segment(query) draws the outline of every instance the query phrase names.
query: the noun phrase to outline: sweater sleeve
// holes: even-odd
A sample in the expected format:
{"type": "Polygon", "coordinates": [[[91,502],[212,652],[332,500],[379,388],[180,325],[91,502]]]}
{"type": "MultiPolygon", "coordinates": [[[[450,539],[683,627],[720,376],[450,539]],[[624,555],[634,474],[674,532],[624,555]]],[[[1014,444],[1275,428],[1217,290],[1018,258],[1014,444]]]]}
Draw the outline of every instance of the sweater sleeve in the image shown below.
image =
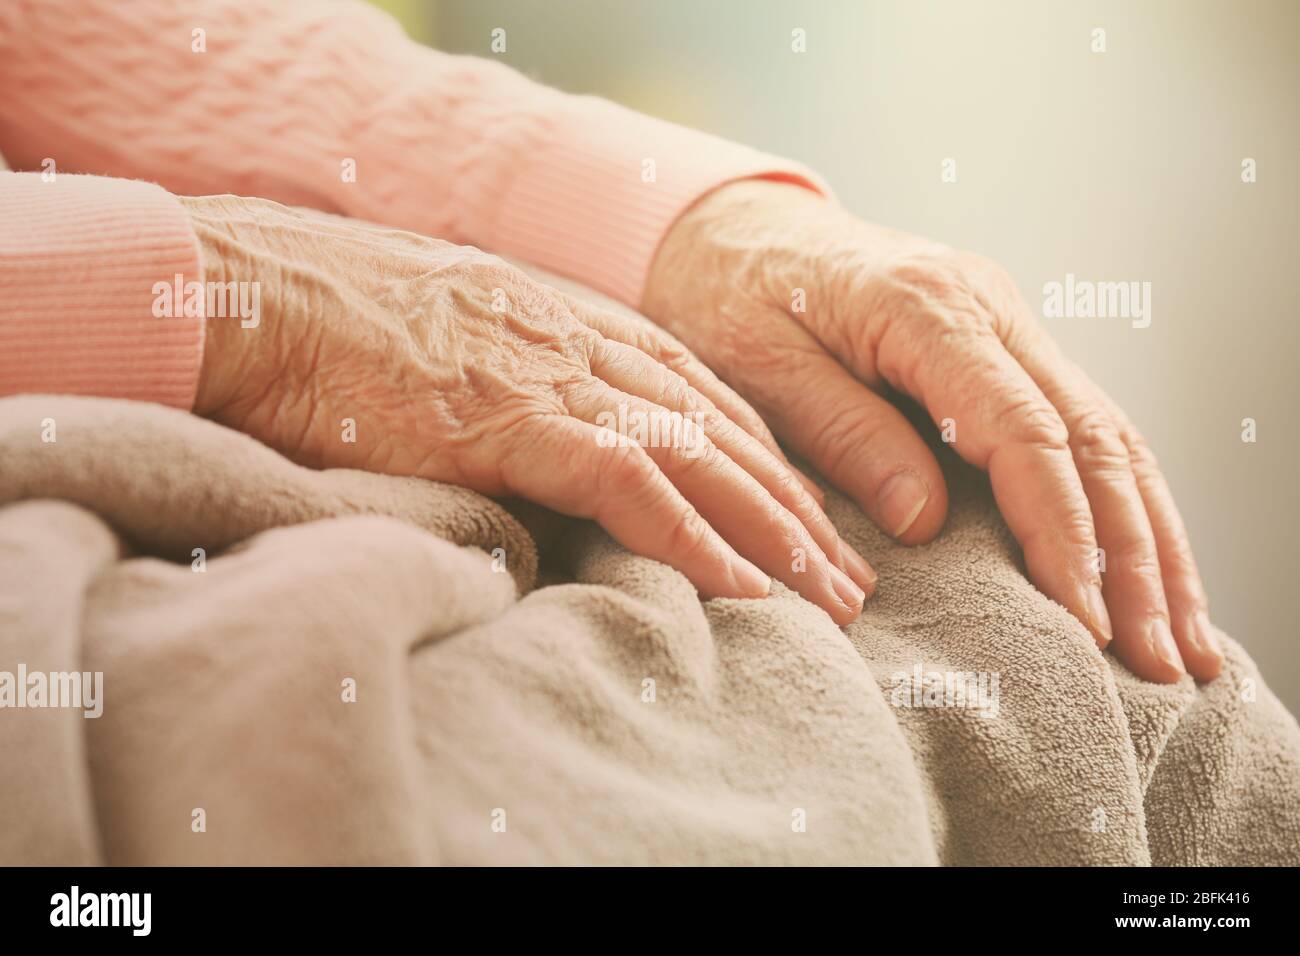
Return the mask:
{"type": "Polygon", "coordinates": [[[198,242],[177,199],[154,184],[54,172],[45,174],[0,172],[0,396],[21,393],[85,394],[152,401],[188,409],[193,402],[203,348],[203,319],[169,307],[164,316],[155,315],[156,283],[172,288],[178,274],[187,282],[201,277],[198,242]]]}
{"type": "Polygon", "coordinates": [[[676,217],[699,196],[729,180],[764,175],[823,189],[816,177],[799,165],[630,111],[601,99],[568,95],[536,84],[496,61],[438,53],[407,39],[392,19],[364,3],[254,0],[6,0],[0,8],[0,149],[17,169],[34,169],[51,157],[59,168],[156,181],[176,194],[240,193],[341,213],[519,257],[580,280],[635,307],[660,240],[676,217]]]}

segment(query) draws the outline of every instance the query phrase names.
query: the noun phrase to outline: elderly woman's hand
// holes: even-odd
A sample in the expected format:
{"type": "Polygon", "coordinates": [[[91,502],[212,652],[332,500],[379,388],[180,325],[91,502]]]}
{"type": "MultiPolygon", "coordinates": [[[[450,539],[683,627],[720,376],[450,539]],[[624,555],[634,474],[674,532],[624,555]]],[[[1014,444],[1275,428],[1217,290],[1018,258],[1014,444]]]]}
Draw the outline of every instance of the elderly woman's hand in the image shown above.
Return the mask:
{"type": "Polygon", "coordinates": [[[508,264],[472,248],[291,209],[263,200],[221,196],[183,200],[201,241],[206,283],[259,282],[261,315],[254,322],[209,315],[205,357],[195,411],[250,434],[302,463],[413,475],[464,485],[489,495],[519,495],[568,514],[594,518],[624,545],[679,569],[709,596],[758,597],[767,593],[772,574],[846,624],[857,616],[875,575],[841,540],[754,412],[665,332],[566,299],[508,264]]]}
{"type": "Polygon", "coordinates": [[[905,544],[929,541],[946,518],[947,495],[940,469],[926,444],[881,392],[889,386],[920,401],[962,457],[989,472],[996,501],[1022,548],[1032,581],[1086,625],[1102,647],[1109,643],[1134,673],[1151,680],[1171,682],[1187,671],[1204,680],[1217,676],[1223,657],[1182,522],[1153,457],[1125,415],[1054,346],[1004,271],[985,259],[864,223],[813,193],[791,185],[747,180],[719,188],[682,216],[656,255],[642,309],[679,338],[761,412],[780,436],[855,500],[880,527],[905,544]]]}

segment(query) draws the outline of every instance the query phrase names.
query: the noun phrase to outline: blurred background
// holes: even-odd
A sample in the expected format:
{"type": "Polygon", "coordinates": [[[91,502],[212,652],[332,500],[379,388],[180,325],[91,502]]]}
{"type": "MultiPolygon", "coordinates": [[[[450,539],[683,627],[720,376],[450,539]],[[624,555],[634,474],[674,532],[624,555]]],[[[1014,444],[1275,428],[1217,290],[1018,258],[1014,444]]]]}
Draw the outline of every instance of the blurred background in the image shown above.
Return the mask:
{"type": "Polygon", "coordinates": [[[1078,279],[1151,282],[1151,326],[1137,330],[1125,319],[1043,319],[1056,339],[1131,416],[1155,449],[1182,509],[1219,624],[1249,648],[1269,683],[1295,714],[1300,712],[1300,663],[1294,597],[1300,451],[1288,427],[1299,411],[1296,256],[1300,250],[1300,3],[1203,0],[1068,3],[1037,0],[620,0],[379,0],[415,37],[444,50],[499,58],[545,84],[609,98],[649,113],[801,160],[825,175],[846,207],[869,219],[984,253],[1006,265],[1040,315],[1045,282],[1078,279]],[[491,53],[491,32],[506,29],[506,53],[491,53]],[[1257,442],[1242,442],[1242,420],[1257,422],[1257,442]],[[1244,159],[1255,160],[1257,182],[1242,183],[1244,159]],[[794,29],[806,31],[806,53],[792,52],[794,29]],[[940,178],[947,159],[955,160],[956,183],[940,178]],[[1098,29],[1104,30],[1105,52],[1093,52],[1098,29]]]}

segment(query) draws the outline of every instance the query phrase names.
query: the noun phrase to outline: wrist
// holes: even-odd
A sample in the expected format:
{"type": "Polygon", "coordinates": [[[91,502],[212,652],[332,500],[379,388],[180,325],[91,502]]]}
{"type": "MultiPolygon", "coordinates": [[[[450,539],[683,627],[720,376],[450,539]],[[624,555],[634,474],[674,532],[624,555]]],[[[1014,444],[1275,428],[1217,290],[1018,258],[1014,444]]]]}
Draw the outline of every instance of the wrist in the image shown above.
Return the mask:
{"type": "Polygon", "coordinates": [[[769,266],[787,249],[796,254],[806,243],[800,237],[829,214],[844,214],[834,202],[819,193],[796,183],[759,179],[744,179],[724,184],[703,196],[682,214],[667,231],[650,266],[640,310],[672,332],[678,305],[689,304],[692,294],[683,294],[684,288],[728,288],[739,291],[747,289],[748,276],[756,276],[761,259],[769,266]]]}
{"type": "Polygon", "coordinates": [[[266,296],[253,260],[223,224],[225,205],[232,197],[179,197],[200,245],[200,272],[196,285],[188,288],[186,295],[199,295],[204,319],[203,350],[193,411],[201,416],[217,418],[238,399],[240,385],[253,375],[255,335],[263,325],[263,306],[274,297],[266,296]]]}
{"type": "Polygon", "coordinates": [[[225,367],[231,346],[223,323],[205,318],[203,351],[193,411],[200,416],[216,418],[221,409],[228,406],[233,396],[225,367]]]}

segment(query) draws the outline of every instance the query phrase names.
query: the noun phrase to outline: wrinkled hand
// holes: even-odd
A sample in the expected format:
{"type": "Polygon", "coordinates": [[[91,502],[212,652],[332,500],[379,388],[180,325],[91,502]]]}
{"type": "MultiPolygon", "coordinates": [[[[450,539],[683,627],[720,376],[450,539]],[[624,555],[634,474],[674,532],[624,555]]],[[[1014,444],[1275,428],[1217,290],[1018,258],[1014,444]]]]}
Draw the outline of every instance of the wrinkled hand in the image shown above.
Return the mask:
{"type": "Polygon", "coordinates": [[[769,591],[769,573],[790,585],[844,624],[856,617],[875,577],[867,563],[843,544],[803,481],[796,477],[757,415],[663,330],[574,302],[477,249],[292,209],[261,200],[225,196],[183,200],[202,246],[206,282],[258,281],[262,316],[256,325],[209,315],[204,363],[195,411],[250,434],[301,463],[413,475],[467,486],[489,495],[524,497],[567,514],[594,518],[625,546],[679,569],[709,596],[760,597],[769,591]],[[629,443],[616,440],[621,405],[629,443]]]}
{"type": "Polygon", "coordinates": [[[644,312],[674,334],[766,417],[776,433],[855,500],[881,528],[907,545],[932,540],[946,519],[947,495],[940,469],[925,442],[881,393],[889,387],[919,400],[937,424],[947,423],[961,457],[988,472],[999,508],[1022,548],[1031,580],[1087,626],[1101,647],[1109,644],[1132,671],[1147,679],[1171,683],[1186,671],[1203,680],[1217,676],[1223,657],[1184,528],[1164,479],[1144,441],[1122,412],[1061,353],[1033,316],[1007,273],[986,259],[861,222],[816,194],[792,185],[749,180],[720,188],[692,208],[673,227],[657,255],[642,304],[644,312]]]}

